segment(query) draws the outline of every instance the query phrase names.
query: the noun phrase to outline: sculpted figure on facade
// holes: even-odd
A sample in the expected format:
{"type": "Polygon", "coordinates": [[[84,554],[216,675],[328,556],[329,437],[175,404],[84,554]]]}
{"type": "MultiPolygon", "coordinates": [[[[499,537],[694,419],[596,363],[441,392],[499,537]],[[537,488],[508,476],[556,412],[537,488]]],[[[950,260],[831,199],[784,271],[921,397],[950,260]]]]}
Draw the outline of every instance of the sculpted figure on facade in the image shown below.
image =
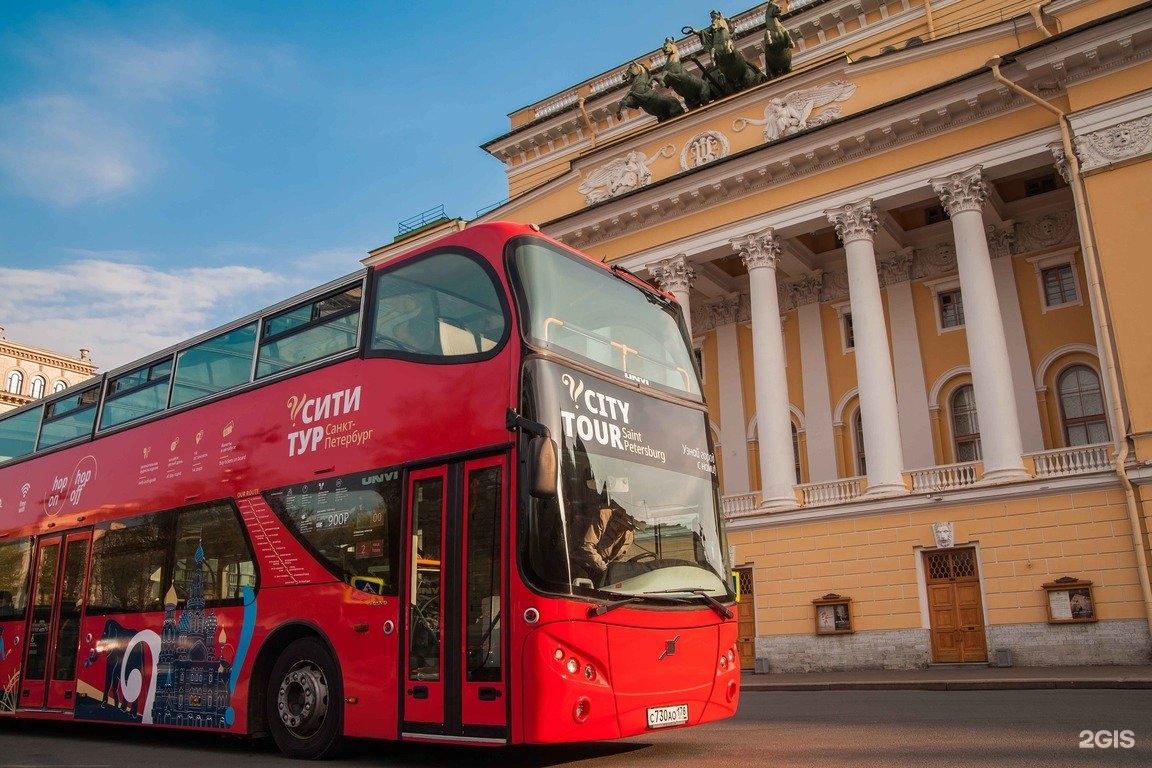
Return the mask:
{"type": "Polygon", "coordinates": [[[777,3],[769,1],[766,6],[764,41],[765,73],[768,78],[775,78],[790,72],[792,67],[792,53],[795,43],[790,33],[779,20],[782,12],[777,3]]]}
{"type": "Polygon", "coordinates": [[[764,119],[739,118],[733,122],[733,130],[740,131],[748,125],[764,125],[764,141],[772,141],[833,120],[840,116],[842,110],[833,102],[844,102],[856,92],[856,85],[839,79],[817,87],[789,92],[785,96],[771,98],[764,109],[764,119]]]}
{"type": "Polygon", "coordinates": [[[649,184],[653,177],[647,165],[650,161],[643,152],[631,151],[624,156],[616,158],[591,172],[578,188],[579,192],[585,196],[586,204],[591,205],[649,184]]]}
{"type": "Polygon", "coordinates": [[[656,117],[659,122],[684,113],[684,109],[677,98],[659,92],[654,88],[652,79],[646,67],[633,60],[624,74],[624,80],[629,86],[629,92],[619,103],[616,109],[616,118],[620,117],[623,109],[637,107],[656,117]]]}
{"type": "Polygon", "coordinates": [[[667,58],[661,72],[655,79],[659,84],[676,92],[683,100],[689,110],[702,106],[715,98],[712,87],[707,81],[688,72],[681,60],[678,48],[673,38],[667,37],[661,50],[667,58]]]}
{"type": "Polygon", "coordinates": [[[736,47],[733,41],[729,22],[719,10],[713,10],[710,15],[712,20],[709,26],[701,31],[686,25],[682,30],[682,34],[695,34],[703,47],[710,55],[711,68],[705,71],[708,78],[719,90],[719,95],[729,95],[767,81],[767,78],[759,68],[747,60],[736,47]]]}

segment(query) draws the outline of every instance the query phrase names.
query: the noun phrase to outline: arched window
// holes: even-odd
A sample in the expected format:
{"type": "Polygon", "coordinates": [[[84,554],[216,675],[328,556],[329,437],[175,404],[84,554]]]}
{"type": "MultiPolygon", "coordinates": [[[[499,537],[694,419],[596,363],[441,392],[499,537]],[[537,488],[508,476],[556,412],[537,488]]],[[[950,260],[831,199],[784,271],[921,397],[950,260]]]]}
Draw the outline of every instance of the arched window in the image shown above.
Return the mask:
{"type": "Polygon", "coordinates": [[[867,475],[865,448],[862,421],[862,414],[861,409],[857,408],[852,419],[853,430],[854,452],[856,463],[857,476],[863,476],[867,475]]]}
{"type": "Polygon", "coordinates": [[[7,376],[6,391],[13,394],[21,394],[23,386],[23,374],[19,371],[13,371],[7,376]]]}
{"type": "Polygon", "coordinates": [[[64,380],[59,380],[53,385],[52,392],[57,393],[62,391],[67,388],[67,384],[64,380]]]}
{"type": "Polygon", "coordinates": [[[31,385],[30,394],[33,399],[37,399],[44,396],[46,384],[46,380],[41,376],[37,376],[32,379],[31,385]]]}
{"type": "Polygon", "coordinates": [[[1057,386],[1059,397],[1065,440],[1068,447],[1108,442],[1110,438],[1099,378],[1094,370],[1084,365],[1074,365],[1060,374],[1057,386]]]}
{"type": "Polygon", "coordinates": [[[963,385],[955,390],[950,399],[955,456],[955,462],[979,461],[982,457],[978,420],[973,385],[963,385]]]}
{"type": "Polygon", "coordinates": [[[797,428],[795,423],[791,423],[792,446],[793,450],[795,471],[795,481],[798,486],[802,483],[800,457],[798,435],[797,428]]]}

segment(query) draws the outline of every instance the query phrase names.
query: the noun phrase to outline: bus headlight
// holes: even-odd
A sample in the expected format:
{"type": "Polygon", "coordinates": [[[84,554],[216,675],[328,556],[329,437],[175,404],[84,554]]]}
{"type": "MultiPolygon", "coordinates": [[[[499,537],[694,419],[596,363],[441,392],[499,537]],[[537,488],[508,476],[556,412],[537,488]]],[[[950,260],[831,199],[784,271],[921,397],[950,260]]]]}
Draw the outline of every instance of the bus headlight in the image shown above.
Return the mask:
{"type": "Polygon", "coordinates": [[[590,713],[591,707],[591,700],[587,697],[580,697],[576,702],[573,709],[573,718],[578,723],[584,723],[587,719],[590,713]]]}

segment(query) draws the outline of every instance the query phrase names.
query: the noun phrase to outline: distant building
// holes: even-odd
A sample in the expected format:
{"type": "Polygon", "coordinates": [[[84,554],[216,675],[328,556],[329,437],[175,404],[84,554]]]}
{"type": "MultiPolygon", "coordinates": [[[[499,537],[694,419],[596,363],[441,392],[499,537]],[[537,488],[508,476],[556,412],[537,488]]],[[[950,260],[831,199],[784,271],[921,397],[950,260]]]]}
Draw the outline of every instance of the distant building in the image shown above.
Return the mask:
{"type": "Polygon", "coordinates": [[[80,357],[73,357],[21,344],[4,338],[4,329],[0,326],[0,373],[3,377],[0,387],[0,412],[11,410],[52,393],[60,391],[93,377],[97,368],[88,357],[89,349],[80,349],[80,357]]]}
{"type": "MultiPolygon", "coordinates": [[[[625,63],[511,113],[509,131],[484,145],[505,166],[510,200],[477,218],[531,222],[568,245],[652,280],[681,301],[701,362],[728,524],[728,543],[741,589],[741,665],[759,671],[920,667],[939,661],[1031,665],[1148,663],[1152,610],[1148,534],[1152,519],[1152,351],[1147,329],[1152,262],[1145,252],[1152,212],[1152,3],[1121,0],[1056,0],[1031,4],[991,0],[812,0],[780,4],[784,36],[761,4],[728,19],[733,48],[764,70],[770,38],[792,42],[790,72],[672,115],[636,109],[649,79],[671,72],[675,52],[697,76],[715,51],[690,34],[656,51],[665,29],[633,29],[636,65],[625,63]]],[[[684,24],[707,25],[708,4],[684,24]]]]}

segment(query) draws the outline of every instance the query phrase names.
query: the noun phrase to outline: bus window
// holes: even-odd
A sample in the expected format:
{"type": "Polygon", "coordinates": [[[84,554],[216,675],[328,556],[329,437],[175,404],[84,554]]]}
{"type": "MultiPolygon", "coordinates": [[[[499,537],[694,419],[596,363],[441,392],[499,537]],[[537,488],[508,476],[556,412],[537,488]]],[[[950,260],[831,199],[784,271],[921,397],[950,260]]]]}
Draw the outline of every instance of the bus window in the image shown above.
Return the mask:
{"type": "Polygon", "coordinates": [[[358,285],[348,290],[297,306],[268,318],[264,321],[256,377],[262,377],[354,348],[357,344],[362,287],[358,285]]]}
{"type": "Polygon", "coordinates": [[[14,617],[23,616],[26,607],[28,578],[31,560],[31,539],[24,539],[0,544],[0,621],[14,617]]]}
{"type": "Polygon", "coordinates": [[[96,405],[99,399],[99,386],[93,386],[83,390],[66,398],[57,400],[47,405],[38,443],[38,450],[42,450],[53,446],[91,435],[95,423],[96,405]]]}
{"type": "Polygon", "coordinates": [[[88,604],[88,613],[106,613],[155,610],[162,609],[161,599],[165,591],[165,569],[170,527],[171,513],[166,512],[117,521],[98,527],[94,534],[93,557],[88,604]]]}
{"type": "Polygon", "coordinates": [[[105,429],[161,411],[166,407],[172,367],[172,357],[147,365],[109,380],[100,422],[100,429],[105,429]]]}
{"type": "Polygon", "coordinates": [[[173,407],[246,383],[250,380],[256,337],[256,323],[251,323],[215,337],[180,352],[177,359],[175,378],[171,399],[173,407]]]}
{"type": "Polygon", "coordinates": [[[33,409],[12,415],[8,415],[0,421],[0,462],[30,454],[34,449],[39,428],[43,409],[38,407],[33,409]]]}
{"type": "Polygon", "coordinates": [[[486,353],[495,348],[505,336],[507,317],[494,278],[481,263],[459,253],[443,252],[400,267],[377,273],[371,349],[383,352],[397,352],[436,357],[456,357],[486,353]]]}
{"type": "Polygon", "coordinates": [[[398,470],[369,472],[312,482],[265,492],[265,499],[290,529],[305,542],[320,562],[337,578],[377,594],[398,595],[398,558],[401,486],[398,470]]]}
{"type": "Polygon", "coordinates": [[[199,593],[206,604],[218,604],[224,601],[241,599],[241,586],[255,587],[255,570],[253,557],[239,519],[230,504],[219,503],[183,511],[178,515],[176,524],[174,568],[172,582],[178,596],[185,597],[196,594],[197,587],[194,583],[197,571],[200,571],[199,593]]]}

